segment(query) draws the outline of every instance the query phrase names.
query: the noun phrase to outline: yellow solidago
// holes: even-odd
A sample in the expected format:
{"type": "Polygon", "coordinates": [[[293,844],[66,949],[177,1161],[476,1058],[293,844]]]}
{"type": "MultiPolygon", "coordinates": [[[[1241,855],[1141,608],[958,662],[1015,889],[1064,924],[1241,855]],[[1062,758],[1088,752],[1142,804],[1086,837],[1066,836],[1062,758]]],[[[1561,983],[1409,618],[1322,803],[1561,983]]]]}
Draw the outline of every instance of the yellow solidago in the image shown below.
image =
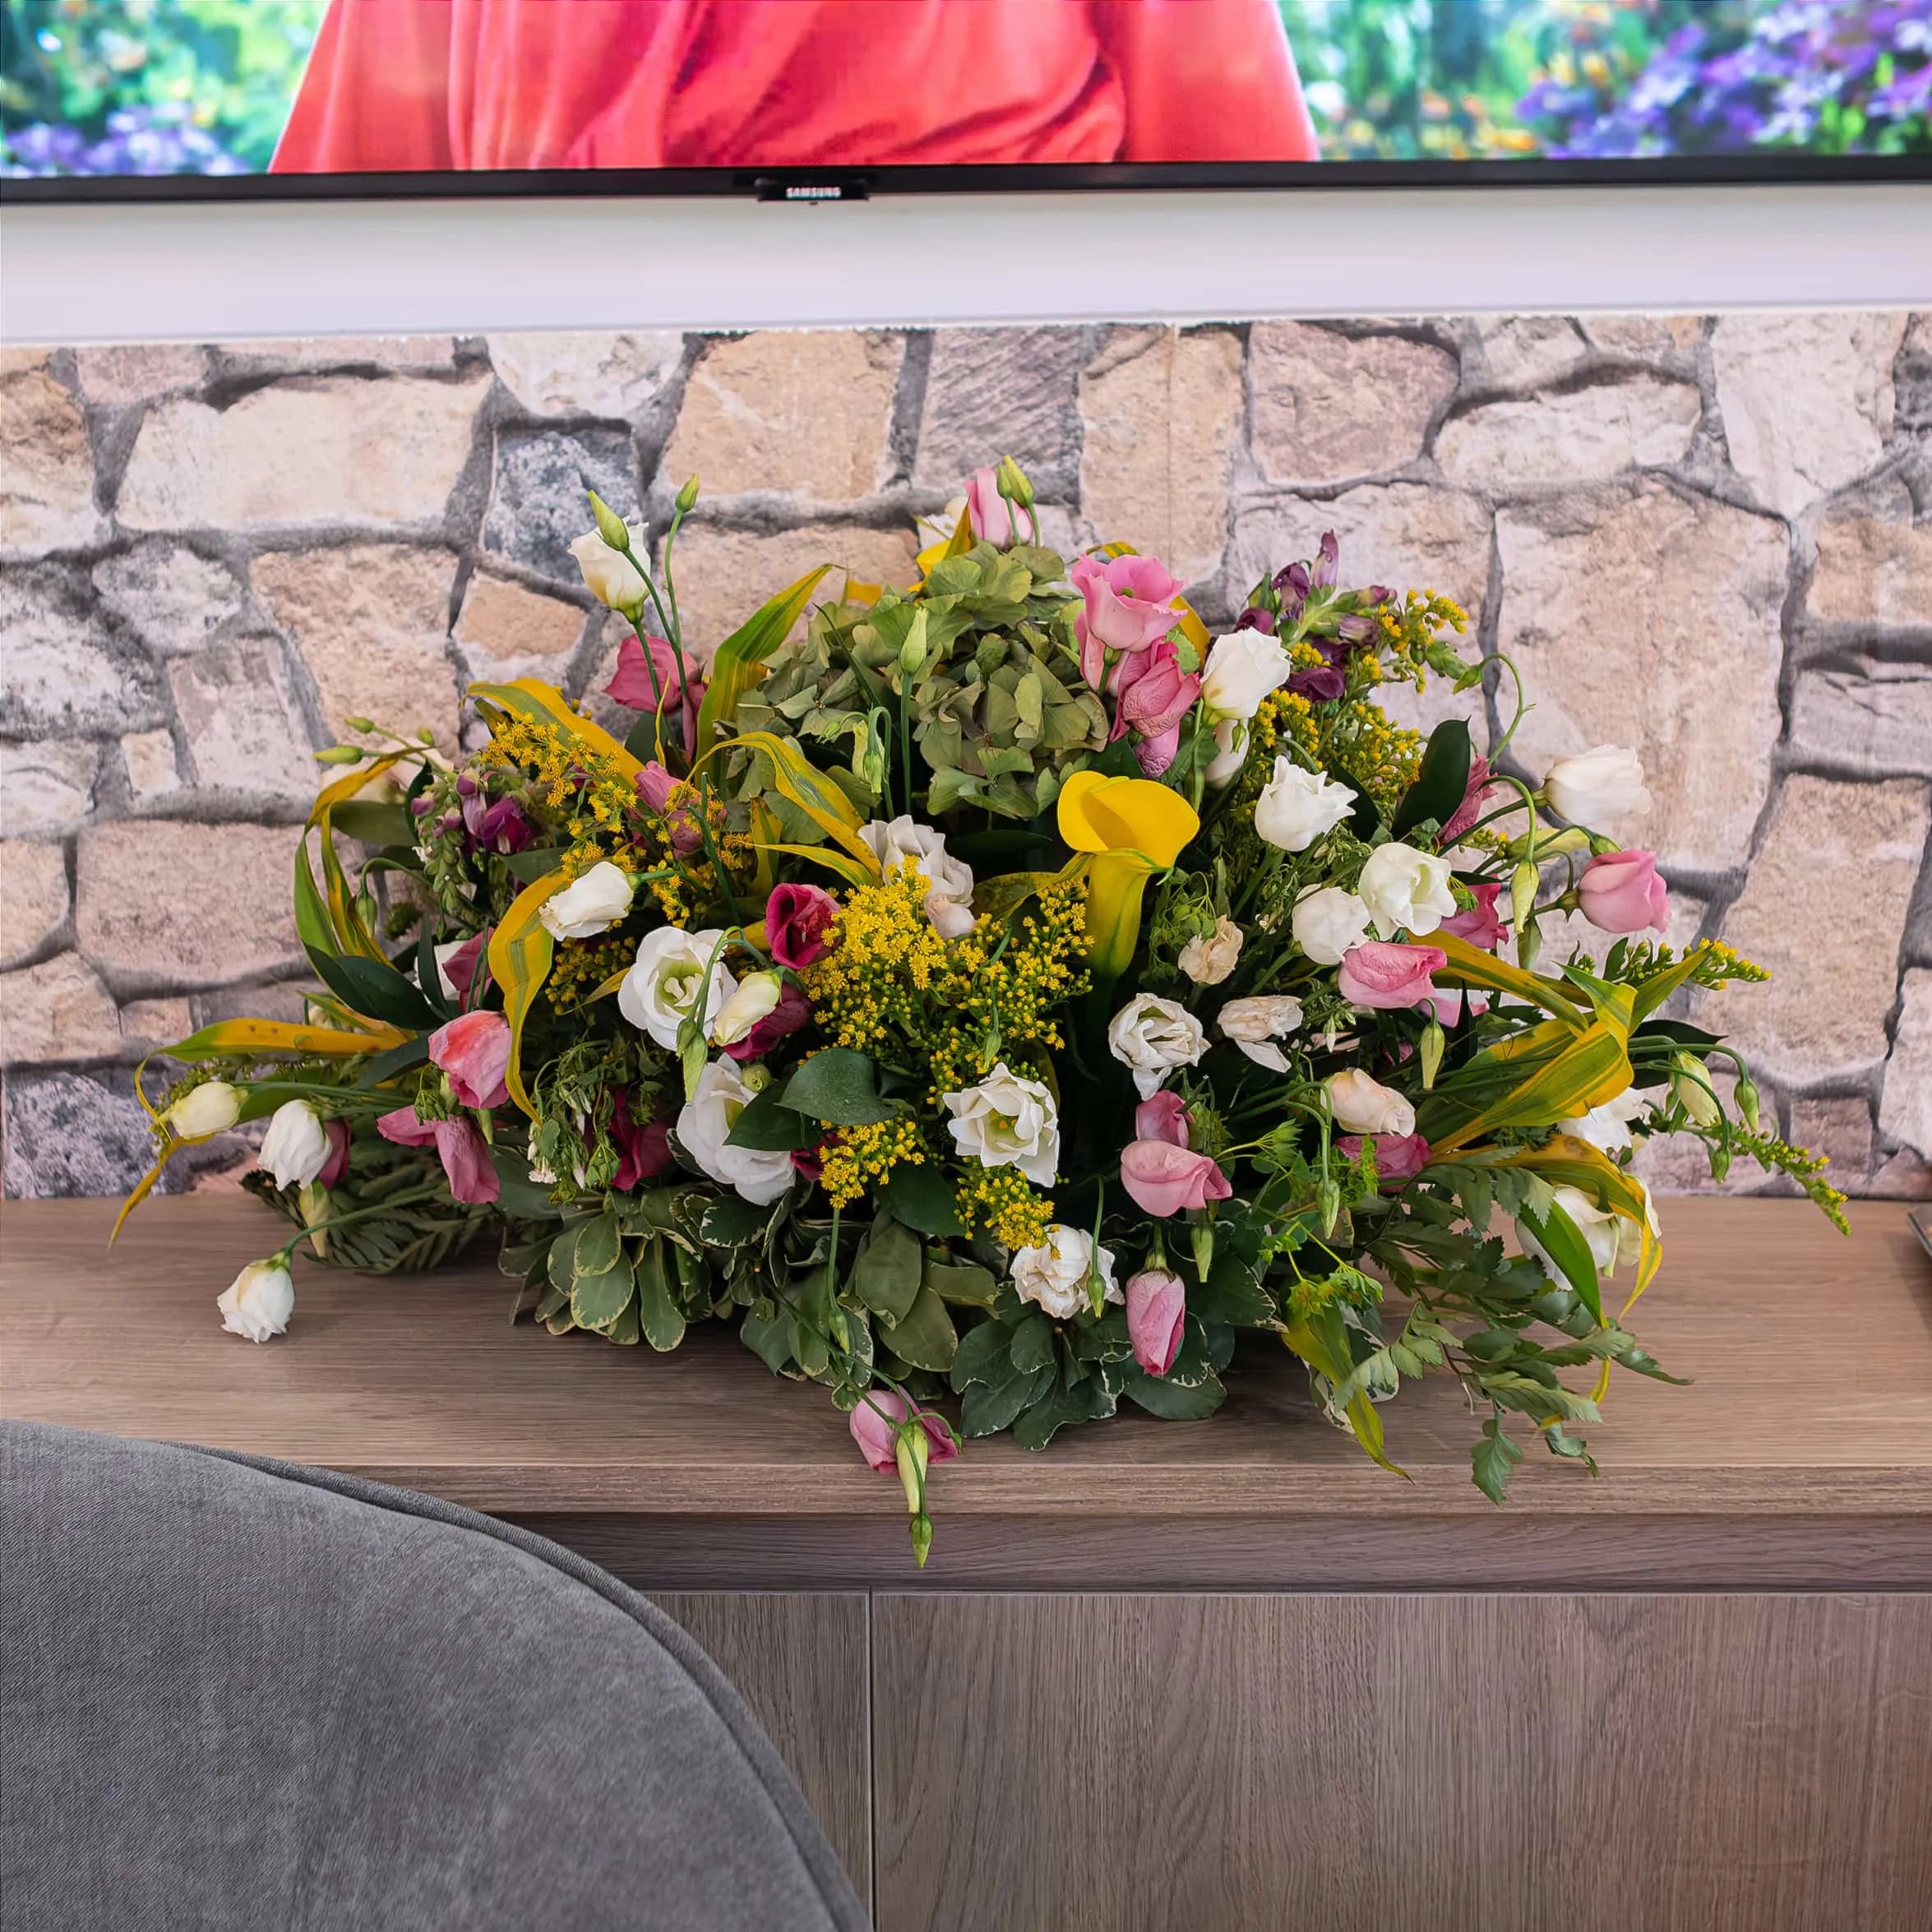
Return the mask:
{"type": "Polygon", "coordinates": [[[915,1120],[902,1116],[882,1122],[840,1129],[837,1139],[828,1143],[822,1155],[822,1185],[833,1204],[844,1207],[861,1198],[871,1186],[880,1185],[900,1166],[925,1165],[929,1157],[919,1126],[915,1120]]]}
{"type": "Polygon", "coordinates": [[[924,877],[915,868],[902,864],[891,877],[853,890],[844,903],[830,935],[833,950],[802,975],[820,1028],[839,1044],[865,1051],[885,1041],[894,1030],[910,1034],[922,1020],[927,991],[946,968],[947,946],[926,914],[924,877]]]}
{"type": "Polygon", "coordinates": [[[1054,1201],[1041,1195],[1015,1166],[970,1167],[958,1185],[954,1199],[959,1217],[969,1229],[977,1227],[1009,1249],[1044,1245],[1053,1214],[1054,1201]]]}
{"type": "Polygon", "coordinates": [[[544,986],[544,996],[552,1008],[560,1011],[578,1006],[600,985],[631,964],[636,948],[634,940],[600,936],[578,941],[565,941],[557,944],[552,968],[544,986]]]}
{"type": "Polygon", "coordinates": [[[612,856],[631,845],[640,815],[636,788],[622,772],[603,764],[592,748],[549,722],[504,710],[492,717],[488,756],[492,763],[522,770],[540,802],[558,812],[573,843],[594,844],[603,856],[612,856]]]}

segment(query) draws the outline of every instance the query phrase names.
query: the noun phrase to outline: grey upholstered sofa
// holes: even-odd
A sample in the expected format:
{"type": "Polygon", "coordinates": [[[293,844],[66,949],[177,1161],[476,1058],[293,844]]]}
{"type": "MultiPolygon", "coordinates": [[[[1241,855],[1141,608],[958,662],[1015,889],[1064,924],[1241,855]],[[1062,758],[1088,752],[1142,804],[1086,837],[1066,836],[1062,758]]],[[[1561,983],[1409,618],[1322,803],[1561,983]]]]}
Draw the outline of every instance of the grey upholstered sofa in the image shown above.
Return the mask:
{"type": "Polygon", "coordinates": [[[325,1472],[17,1423],[0,1429],[0,1922],[8,1932],[483,1927],[545,1931],[796,1932],[863,1927],[863,1915],[795,1787],[735,1694],[690,1639],[642,1598],[560,1548],[465,1511],[325,1472]]]}

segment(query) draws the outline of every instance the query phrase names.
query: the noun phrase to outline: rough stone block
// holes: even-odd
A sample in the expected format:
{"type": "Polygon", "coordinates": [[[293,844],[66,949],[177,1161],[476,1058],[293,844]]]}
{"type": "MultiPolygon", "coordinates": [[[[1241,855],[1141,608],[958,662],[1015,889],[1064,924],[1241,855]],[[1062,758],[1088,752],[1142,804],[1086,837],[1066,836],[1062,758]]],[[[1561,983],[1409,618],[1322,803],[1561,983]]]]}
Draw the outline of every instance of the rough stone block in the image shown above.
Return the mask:
{"type": "Polygon", "coordinates": [[[1903,336],[1907,317],[1897,312],[1810,311],[1729,313],[1718,321],[1711,340],[1718,404],[1734,468],[1761,502],[1787,518],[1798,516],[1819,498],[1856,480],[1878,463],[1892,428],[1894,405],[1892,364],[1903,336]]]}
{"type": "Polygon", "coordinates": [[[56,838],[77,830],[90,816],[99,758],[98,746],[83,741],[44,739],[22,744],[0,742],[0,825],[10,837],[56,838]]]}
{"type": "Polygon", "coordinates": [[[330,370],[370,368],[417,372],[446,371],[454,367],[454,338],[449,335],[329,335],[297,339],[232,341],[215,345],[226,370],[231,372],[275,372],[302,373],[330,370]]]}
{"type": "Polygon", "coordinates": [[[595,528],[585,492],[593,488],[629,524],[640,520],[636,452],[626,432],[587,428],[575,432],[505,430],[497,437],[492,495],[482,534],[483,551],[561,582],[580,584],[580,572],[568,548],[571,542],[595,528]]]}
{"type": "Polygon", "coordinates": [[[1851,625],[1932,627],[1932,525],[1854,516],[1828,519],[1819,529],[1817,565],[1807,598],[1807,612],[1814,620],[1851,625]]]}
{"type": "Polygon", "coordinates": [[[1010,454],[1027,469],[1041,498],[1070,501],[1077,485],[1079,430],[1075,388],[1087,358],[1087,332],[1075,327],[941,329],[935,338],[922,407],[918,450],[912,481],[917,488],[953,492],[973,470],[1010,454]]]}
{"type": "Polygon", "coordinates": [[[38,357],[0,380],[0,557],[25,559],[104,540],[109,527],[95,504],[95,469],[80,406],[38,357]]]}
{"type": "Polygon", "coordinates": [[[1658,851],[1667,867],[1722,869],[1743,861],[1768,789],[1770,751],[1780,731],[1777,686],[1782,651],[1781,616],[1789,566],[1786,534],[1778,523],[1646,481],[1500,512],[1496,528],[1504,585],[1499,646],[1518,664],[1533,702],[1511,749],[1538,776],[1555,756],[1606,742],[1635,746],[1656,802],[1649,817],[1599,829],[1658,851]]]}
{"type": "Polygon", "coordinates": [[[817,501],[848,500],[871,495],[885,483],[890,466],[888,438],[904,348],[903,337],[882,333],[839,330],[765,330],[739,339],[712,340],[688,378],[678,421],[660,468],[672,486],[696,473],[710,497],[770,490],[817,501]]]}
{"type": "Polygon", "coordinates": [[[119,1024],[124,1048],[136,1052],[152,1052],[183,1041],[195,1030],[191,1001],[184,996],[131,1001],[119,1008],[119,1024]]]}
{"type": "Polygon", "coordinates": [[[215,986],[290,970],[300,959],[289,884],[299,833],[293,828],[161,821],[126,821],[93,827],[81,837],[76,867],[78,943],[86,958],[132,993],[144,982],[156,990],[215,986]]]}
{"type": "Polygon", "coordinates": [[[76,356],[81,391],[90,404],[118,407],[196,387],[204,381],[207,369],[206,353],[198,346],[178,344],[136,344],[78,348],[76,356]]]}
{"type": "Polygon", "coordinates": [[[1591,316],[1580,318],[1583,330],[1594,346],[1610,354],[1633,358],[1672,362],[1688,355],[1698,344],[1704,331],[1704,318],[1697,315],[1665,316],[1633,312],[1591,316]]]}
{"type": "Polygon", "coordinates": [[[0,964],[12,964],[27,958],[52,939],[67,922],[69,909],[69,892],[65,850],[59,844],[9,838],[0,841],[0,964]]]}
{"type": "Polygon", "coordinates": [[[1833,766],[1865,776],[1913,775],[1932,778],[1932,668],[1888,663],[1867,677],[1838,672],[1807,673],[1797,680],[1793,699],[1791,728],[1791,755],[1796,761],[1833,766]]]}
{"type": "Polygon", "coordinates": [[[115,1005],[96,976],[75,953],[66,952],[33,967],[0,975],[0,1068],[94,1061],[116,1056],[122,1044],[115,1005]]]}
{"type": "Polygon", "coordinates": [[[1884,1070],[1878,1124],[1887,1139],[1911,1149],[1925,1160],[1932,1162],[1932,971],[1916,969],[1904,974],[1901,1008],[1893,1043],[1884,1070]]]}
{"type": "Polygon", "coordinates": [[[215,645],[173,664],[171,675],[177,709],[197,783],[203,788],[296,802],[307,801],[317,789],[321,774],[280,640],[257,638],[215,645]]]}
{"type": "Polygon", "coordinates": [[[525,410],[540,416],[620,418],[635,421],[649,409],[677,372],[686,346],[682,334],[667,331],[610,334],[600,331],[507,333],[488,336],[488,350],[497,375],[525,410]]]}
{"type": "Polygon", "coordinates": [[[1742,894],[1724,915],[1721,937],[1773,973],[1768,984],[1730,987],[1697,1001],[1693,1016],[1736,1043],[1746,1057],[1788,1088],[1855,1082],[1869,1077],[1887,1057],[1887,1021],[1896,996],[1899,945],[1932,817],[1932,790],[1911,779],[1851,785],[1793,774],[1782,786],[1742,894]]]}
{"type": "Polygon", "coordinates": [[[1158,557],[1185,583],[1201,581],[1218,571],[1227,543],[1229,484],[1243,420],[1241,342],[1232,332],[1157,329],[1115,330],[1081,377],[1080,401],[1084,426],[1080,492],[1084,520],[1094,541],[1121,540],[1158,557]]]}
{"type": "Polygon", "coordinates": [[[1437,459],[1452,481],[1496,493],[1606,479],[1629,468],[1669,465],[1683,459],[1701,415],[1702,401],[1695,386],[1640,375],[1626,381],[1597,384],[1546,396],[1490,403],[1445,423],[1437,440],[1437,459]]]}
{"type": "Polygon", "coordinates": [[[55,567],[44,566],[8,574],[0,583],[0,730],[20,737],[109,733],[153,722],[159,715],[159,679],[151,663],[118,641],[90,605],[84,582],[55,567]]]}
{"type": "Polygon", "coordinates": [[[1867,1099],[1846,1097],[1792,1100],[1787,1139],[1794,1144],[1828,1158],[1832,1166],[1827,1178],[1842,1190],[1855,1195],[1862,1191],[1862,1183],[1872,1164],[1874,1149],[1872,1110],[1867,1099]]]}
{"type": "Polygon", "coordinates": [[[316,682],[326,730],[340,735],[348,716],[365,716],[405,735],[428,725],[446,748],[453,743],[459,691],[446,645],[455,557],[440,549],[374,545],[266,555],[253,566],[253,584],[280,626],[297,644],[316,682]]]}
{"type": "Polygon", "coordinates": [[[470,455],[474,419],[491,382],[485,376],[460,382],[332,377],[275,385],[252,392],[224,410],[183,398],[150,409],[141,427],[119,492],[116,511],[123,526],[141,530],[208,529],[260,531],[335,525],[357,529],[434,529],[441,525],[452,490],[470,455]]]}
{"type": "Polygon", "coordinates": [[[454,632],[473,680],[502,682],[531,675],[558,682],[583,631],[586,613],[580,606],[532,590],[512,580],[478,571],[469,581],[454,632]]]}
{"type": "Polygon", "coordinates": [[[145,810],[183,788],[173,735],[164,728],[123,737],[120,744],[132,803],[145,810]]]}
{"type": "Polygon", "coordinates": [[[1250,337],[1250,359],[1253,453],[1262,473],[1273,481],[1320,483],[1399,469],[1420,456],[1429,426],[1454,391],[1459,377],[1456,358],[1437,348],[1394,336],[1348,337],[1302,322],[1256,323],[1250,337]]]}
{"type": "Polygon", "coordinates": [[[132,628],[146,646],[163,655],[177,655],[196,650],[244,609],[243,588],[230,570],[185,548],[160,540],[148,540],[122,555],[106,559],[95,567],[92,580],[105,605],[132,628]]]}
{"type": "Polygon", "coordinates": [[[1588,357],[1588,345],[1575,318],[1554,315],[1500,315],[1477,318],[1476,328],[1481,350],[1483,370],[1491,383],[1512,388],[1528,388],[1543,384],[1570,372],[1588,357]]]}

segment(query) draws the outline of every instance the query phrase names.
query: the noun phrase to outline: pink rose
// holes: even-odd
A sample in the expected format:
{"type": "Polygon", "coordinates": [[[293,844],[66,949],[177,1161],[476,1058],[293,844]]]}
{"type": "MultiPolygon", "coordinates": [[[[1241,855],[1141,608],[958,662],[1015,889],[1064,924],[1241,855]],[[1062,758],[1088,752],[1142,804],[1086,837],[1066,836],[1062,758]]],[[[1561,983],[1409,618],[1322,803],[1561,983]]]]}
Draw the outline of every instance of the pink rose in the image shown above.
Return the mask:
{"type": "Polygon", "coordinates": [[[1141,738],[1135,746],[1135,756],[1143,774],[1149,779],[1158,779],[1171,766],[1178,753],[1180,728],[1177,723],[1165,731],[1153,736],[1141,738]]]}
{"type": "Polygon", "coordinates": [[[781,987],[778,1005],[756,1024],[743,1039],[724,1045],[723,1051],[733,1059],[746,1062],[762,1056],[782,1039],[802,1029],[811,1020],[812,1008],[802,989],[788,982],[781,987]]]}
{"type": "Polygon", "coordinates": [[[1167,1218],[1186,1209],[1197,1209],[1232,1196],[1232,1186],[1214,1160],[1165,1140],[1137,1139],[1124,1149],[1121,1158],[1121,1180],[1128,1194],[1143,1210],[1158,1218],[1167,1218]]]}
{"type": "Polygon", "coordinates": [[[486,1204],[497,1201],[501,1188],[488,1149],[474,1122],[465,1116],[427,1122],[419,1120],[412,1107],[404,1107],[377,1119],[378,1133],[394,1144],[408,1146],[436,1145],[454,1199],[464,1204],[486,1204]]]}
{"type": "Polygon", "coordinates": [[[1432,945],[1367,942],[1346,950],[1338,975],[1338,988],[1343,997],[1359,1007],[1391,1010],[1410,1009],[1435,996],[1431,973],[1448,965],[1447,954],[1432,945]]]}
{"type": "Polygon", "coordinates": [[[686,857],[702,848],[703,834],[693,816],[683,807],[667,812],[667,807],[674,791],[684,783],[658,760],[648,761],[635,779],[636,788],[646,807],[666,824],[673,850],[686,857]]]}
{"type": "Polygon", "coordinates": [[[458,999],[466,1005],[481,996],[488,975],[479,976],[479,968],[483,968],[488,944],[494,927],[488,927],[465,940],[441,964],[441,973],[455,991],[458,999]]]}
{"type": "Polygon", "coordinates": [[[648,639],[649,650],[634,633],[620,640],[617,668],[604,692],[617,704],[640,712],[661,713],[668,709],[682,721],[682,742],[687,751],[695,747],[697,714],[706,688],[687,659],[682,680],[677,654],[667,640],[653,636],[648,639]]]}
{"type": "Polygon", "coordinates": [[[996,546],[1005,547],[1015,542],[1017,534],[1011,504],[1000,496],[996,487],[997,470],[991,465],[976,469],[966,481],[965,495],[973,529],[977,537],[996,546]]]}
{"type": "Polygon", "coordinates": [[[830,950],[825,937],[839,911],[838,902],[829,892],[811,885],[780,884],[774,888],[768,899],[765,916],[766,945],[773,960],[780,966],[797,972],[816,962],[830,950]]]}
{"type": "Polygon", "coordinates": [[[1606,931],[1626,934],[1668,925],[1668,898],[1666,883],[1657,871],[1654,853],[1642,849],[1628,849],[1591,859],[1578,886],[1581,910],[1590,923],[1606,931]]]}
{"type": "Polygon", "coordinates": [[[479,1009],[460,1015],[429,1036],[428,1059],[447,1075],[453,1093],[464,1107],[492,1108],[503,1105],[508,1098],[506,1078],[511,1052],[511,1026],[502,1012],[479,1009]]]}
{"type": "MultiPolygon", "coordinates": [[[[851,1433],[867,1464],[877,1472],[896,1474],[897,1425],[909,1417],[904,1398],[891,1390],[874,1389],[863,1395],[848,1418],[851,1433]]],[[[957,1458],[959,1452],[956,1440],[939,1417],[916,1409],[910,1415],[924,1426],[930,1442],[930,1462],[939,1463],[957,1458]]]]}
{"type": "MultiPolygon", "coordinates": [[[[1403,1135],[1379,1135],[1373,1136],[1380,1185],[1405,1181],[1421,1172],[1428,1162],[1431,1151],[1429,1142],[1420,1134],[1403,1135]]],[[[1339,1137],[1334,1144],[1347,1158],[1359,1159],[1365,1139],[1356,1135],[1339,1137]]]]}
{"type": "Polygon", "coordinates": [[[1165,1375],[1176,1357],[1184,1336],[1186,1308],[1184,1284],[1178,1275],[1163,1269],[1146,1269],[1134,1274],[1125,1284],[1126,1320],[1135,1359],[1149,1375],[1165,1375]]]}
{"type": "Polygon", "coordinates": [[[1491,767],[1486,757],[1478,754],[1472,756],[1463,799],[1441,829],[1438,841],[1438,850],[1445,850],[1475,825],[1481,815],[1491,789],[1491,767]]]}
{"type": "Polygon", "coordinates": [[[1190,1145],[1190,1131],[1186,1107],[1180,1094],[1162,1088],[1137,1107],[1135,1115],[1135,1135],[1139,1140],[1165,1142],[1185,1149],[1190,1145]]]}
{"type": "Polygon", "coordinates": [[[329,1154],[317,1176],[317,1183],[326,1190],[340,1186],[348,1172],[351,1141],[351,1130],[348,1121],[340,1118],[331,1118],[322,1122],[323,1130],[330,1148],[329,1154]]]}
{"type": "Polygon", "coordinates": [[[1504,886],[1501,881],[1474,882],[1470,887],[1477,904],[1469,911],[1458,913],[1442,922],[1440,930],[1460,937],[1471,945],[1484,950],[1493,950],[1508,930],[1497,916],[1496,907],[1504,886]]]}
{"type": "Polygon", "coordinates": [[[1124,656],[1116,666],[1108,683],[1116,699],[1112,739],[1116,741],[1132,731],[1144,739],[1154,739],[1176,729],[1199,696],[1200,679],[1198,673],[1181,673],[1178,663],[1178,648],[1172,640],[1162,637],[1143,650],[1124,656]]]}
{"type": "Polygon", "coordinates": [[[1180,619],[1172,601],[1181,586],[1155,558],[1130,554],[1107,561],[1086,555],[1075,560],[1069,572],[1070,581],[1083,597],[1084,612],[1076,621],[1083,677],[1095,689],[1101,689],[1105,676],[1107,653],[1138,652],[1167,636],[1180,619]]]}

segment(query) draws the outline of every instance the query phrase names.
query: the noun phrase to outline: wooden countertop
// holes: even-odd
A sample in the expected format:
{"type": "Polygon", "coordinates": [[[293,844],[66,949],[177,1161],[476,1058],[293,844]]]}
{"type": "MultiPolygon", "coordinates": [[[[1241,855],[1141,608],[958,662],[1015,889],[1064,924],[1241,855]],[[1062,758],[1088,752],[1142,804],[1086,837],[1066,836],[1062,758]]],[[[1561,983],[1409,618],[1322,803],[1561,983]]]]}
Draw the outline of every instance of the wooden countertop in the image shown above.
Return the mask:
{"type": "MultiPolygon", "coordinates": [[[[259,1347],[221,1331],[213,1302],[239,1266],[280,1240],[282,1223],[240,1194],[158,1199],[139,1209],[111,1256],[104,1247],[111,1203],[42,1202],[0,1204],[0,1409],[11,1417],[233,1449],[350,1471],[498,1513],[731,1518],[893,1518],[901,1508],[896,1486],[865,1469],[824,1392],[775,1379],[727,1332],[699,1333],[670,1357],[511,1323],[514,1288],[487,1257],[428,1276],[372,1280],[298,1262],[297,1311],[288,1336],[259,1347]]],[[[1588,1431],[1599,1477],[1532,1451],[1517,1472],[1509,1515],[1912,1518],[1932,1531],[1932,1268],[1895,1204],[1856,1204],[1848,1241],[1802,1201],[1685,1199],[1666,1203],[1666,1259],[1636,1325],[1666,1368],[1697,1379],[1680,1389],[1618,1374],[1601,1425],[1588,1431]]],[[[935,1477],[941,1524],[965,1518],[1494,1518],[1467,1472],[1471,1421],[1448,1379],[1409,1391],[1386,1411],[1390,1452],[1412,1480],[1380,1472],[1313,1413],[1300,1366],[1255,1338],[1237,1357],[1224,1411],[1204,1424],[1160,1422],[1134,1413],[1063,1435],[1042,1454],[979,1441],[935,1477]]]]}

